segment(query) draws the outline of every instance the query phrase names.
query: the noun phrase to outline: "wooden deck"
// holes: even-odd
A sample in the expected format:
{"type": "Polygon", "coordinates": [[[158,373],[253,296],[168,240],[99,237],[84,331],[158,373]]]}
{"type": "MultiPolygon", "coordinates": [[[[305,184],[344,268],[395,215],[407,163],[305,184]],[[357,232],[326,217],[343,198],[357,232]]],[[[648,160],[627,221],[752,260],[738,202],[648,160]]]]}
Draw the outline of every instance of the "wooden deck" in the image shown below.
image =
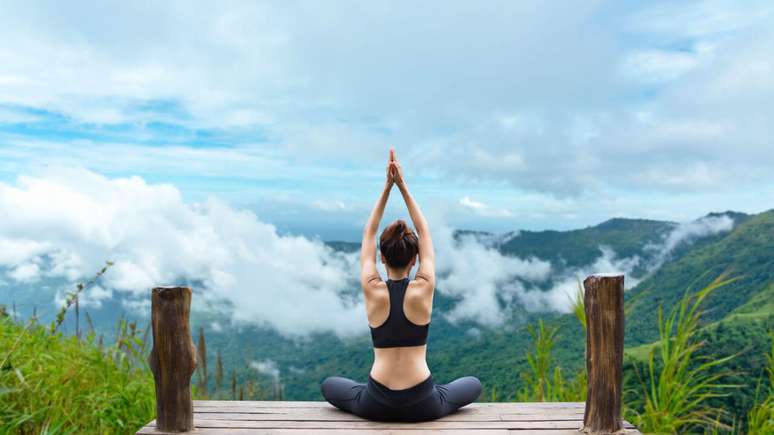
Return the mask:
{"type": "MultiPolygon", "coordinates": [[[[456,413],[435,421],[418,423],[388,423],[367,421],[336,409],[326,402],[276,401],[194,401],[194,422],[196,429],[190,434],[315,434],[399,434],[416,435],[421,433],[502,435],[509,434],[528,435],[579,435],[578,429],[582,426],[584,403],[475,403],[460,410],[456,413]]],[[[160,434],[153,421],[136,433],[141,434],[160,434]]],[[[630,423],[625,422],[626,434],[640,434],[630,423]]]]}

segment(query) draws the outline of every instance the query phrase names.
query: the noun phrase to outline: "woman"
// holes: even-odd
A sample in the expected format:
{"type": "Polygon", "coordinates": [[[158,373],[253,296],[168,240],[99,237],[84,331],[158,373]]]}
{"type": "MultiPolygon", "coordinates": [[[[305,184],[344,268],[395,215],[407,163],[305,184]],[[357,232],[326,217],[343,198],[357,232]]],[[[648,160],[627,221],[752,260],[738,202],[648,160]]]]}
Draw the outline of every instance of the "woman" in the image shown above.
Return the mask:
{"type": "Polygon", "coordinates": [[[476,377],[464,377],[447,384],[435,384],[426,361],[427,337],[431,315],[435,280],[433,247],[428,225],[420,209],[408,191],[400,164],[391,148],[387,170],[387,179],[384,189],[367,222],[361,247],[361,283],[364,293],[366,310],[374,348],[374,362],[366,385],[343,377],[328,377],[320,386],[326,400],[338,408],[367,419],[383,421],[428,421],[447,415],[472,402],[481,394],[481,384],[476,377]],[[381,260],[387,272],[387,282],[382,280],[376,268],[376,250],[375,237],[392,185],[398,186],[418,234],[410,229],[403,220],[397,220],[386,227],[380,237],[381,260]],[[409,274],[419,255],[419,266],[414,280],[409,280],[409,274]]]}

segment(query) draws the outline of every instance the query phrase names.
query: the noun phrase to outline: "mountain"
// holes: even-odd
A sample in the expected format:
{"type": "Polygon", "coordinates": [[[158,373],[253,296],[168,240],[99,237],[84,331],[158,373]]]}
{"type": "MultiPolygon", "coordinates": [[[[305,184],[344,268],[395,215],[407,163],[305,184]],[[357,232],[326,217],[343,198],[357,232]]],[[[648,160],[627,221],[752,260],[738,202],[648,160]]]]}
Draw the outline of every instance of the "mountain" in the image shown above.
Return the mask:
{"type": "Polygon", "coordinates": [[[577,268],[593,263],[600,254],[599,247],[606,246],[613,250],[619,257],[648,256],[643,246],[657,243],[678,224],[672,222],[637,219],[614,218],[592,227],[568,231],[520,231],[517,237],[511,238],[500,247],[502,251],[510,255],[521,257],[533,256],[550,261],[554,264],[577,268]]]}
{"type": "Polygon", "coordinates": [[[774,280],[774,209],[754,216],[744,216],[730,233],[712,237],[688,249],[677,258],[666,263],[626,295],[633,313],[626,321],[626,337],[628,343],[639,344],[651,341],[657,337],[656,320],[658,306],[671,307],[689,289],[697,290],[702,288],[721,275],[736,280],[712,293],[706,302],[708,308],[706,322],[716,321],[723,318],[765,290],[774,280]]]}

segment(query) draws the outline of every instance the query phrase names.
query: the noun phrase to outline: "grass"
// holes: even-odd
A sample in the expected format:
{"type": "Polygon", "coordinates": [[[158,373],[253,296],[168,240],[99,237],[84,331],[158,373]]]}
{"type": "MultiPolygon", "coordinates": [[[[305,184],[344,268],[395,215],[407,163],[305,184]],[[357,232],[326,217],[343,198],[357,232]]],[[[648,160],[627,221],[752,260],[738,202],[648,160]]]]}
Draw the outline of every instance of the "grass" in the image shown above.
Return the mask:
{"type": "MultiPolygon", "coordinates": [[[[552,401],[585,401],[587,389],[587,375],[584,366],[572,380],[565,379],[560,366],[553,363],[552,351],[557,339],[558,327],[546,327],[541,318],[536,327],[529,325],[528,330],[532,338],[533,348],[527,355],[528,369],[520,373],[522,381],[522,387],[517,393],[517,401],[535,401],[539,402],[552,401]]],[[[585,330],[585,317],[578,316],[581,324],[585,330]]],[[[582,292],[580,292],[580,302],[576,298],[576,304],[580,303],[582,307],[582,292]]]]}
{"type": "Polygon", "coordinates": [[[756,402],[747,415],[747,432],[753,434],[774,434],[774,333],[770,333],[771,347],[769,354],[766,355],[767,359],[766,377],[759,382],[756,391],[756,402]],[[768,389],[768,393],[763,392],[766,387],[768,389]]]}
{"type": "Polygon", "coordinates": [[[650,348],[645,369],[646,380],[641,376],[642,390],[633,403],[641,411],[631,411],[630,419],[645,433],[681,433],[698,428],[711,430],[720,428],[726,430],[731,428],[722,422],[722,411],[710,408],[706,403],[710,398],[725,396],[728,389],[736,387],[719,382],[727,373],[712,369],[732,359],[735,355],[713,359],[701,359],[695,355],[703,343],[694,340],[703,311],[701,302],[716,289],[733,281],[719,279],[694,294],[686,293],[665,318],[662,307],[658,311],[659,340],[650,348]]]}
{"type": "Polygon", "coordinates": [[[41,434],[91,433],[100,434],[132,433],[152,419],[155,411],[154,386],[151,375],[141,355],[142,342],[125,321],[121,323],[118,341],[114,345],[101,349],[94,341],[96,336],[92,332],[83,340],[55,333],[32,320],[25,324],[16,323],[6,315],[0,318],[0,358],[3,362],[0,371],[0,433],[41,434]]]}

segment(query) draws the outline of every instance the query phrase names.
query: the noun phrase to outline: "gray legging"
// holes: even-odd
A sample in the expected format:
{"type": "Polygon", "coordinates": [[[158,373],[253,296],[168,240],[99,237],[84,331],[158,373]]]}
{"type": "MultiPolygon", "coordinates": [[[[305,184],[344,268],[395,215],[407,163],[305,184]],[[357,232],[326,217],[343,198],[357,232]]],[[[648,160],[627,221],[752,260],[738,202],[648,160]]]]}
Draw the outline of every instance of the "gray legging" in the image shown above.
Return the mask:
{"type": "Polygon", "coordinates": [[[343,377],[327,377],[321,385],[322,396],[330,403],[340,409],[369,420],[415,422],[433,420],[449,414],[476,400],[481,392],[481,382],[473,376],[460,378],[447,384],[435,384],[430,376],[424,381],[408,389],[392,390],[381,384],[369,376],[368,384],[359,383],[343,377]]]}

